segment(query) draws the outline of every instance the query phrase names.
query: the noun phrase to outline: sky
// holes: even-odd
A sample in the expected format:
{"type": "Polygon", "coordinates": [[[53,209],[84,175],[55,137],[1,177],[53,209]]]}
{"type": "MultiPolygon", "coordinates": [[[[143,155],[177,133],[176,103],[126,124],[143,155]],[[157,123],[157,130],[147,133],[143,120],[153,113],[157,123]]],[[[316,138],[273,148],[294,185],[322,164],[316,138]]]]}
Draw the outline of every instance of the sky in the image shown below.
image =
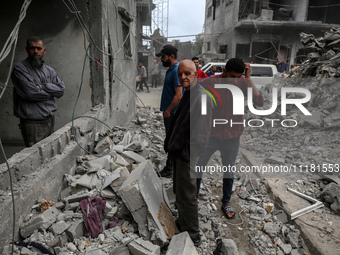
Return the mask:
{"type": "MultiPolygon", "coordinates": [[[[205,0],[169,0],[169,6],[168,29],[168,36],[190,35],[197,34],[203,32],[204,19],[205,9],[205,0]]],[[[178,39],[183,42],[183,41],[187,41],[194,40],[195,36],[191,37],[168,38],[168,41],[172,41],[174,39],[178,39]]]]}

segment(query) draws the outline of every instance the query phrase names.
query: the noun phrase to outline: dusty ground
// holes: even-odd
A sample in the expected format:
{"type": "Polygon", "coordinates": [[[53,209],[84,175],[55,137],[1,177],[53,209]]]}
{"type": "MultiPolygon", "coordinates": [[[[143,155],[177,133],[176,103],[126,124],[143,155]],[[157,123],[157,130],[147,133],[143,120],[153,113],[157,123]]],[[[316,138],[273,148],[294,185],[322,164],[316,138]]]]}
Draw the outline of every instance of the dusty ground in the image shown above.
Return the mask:
{"type": "MultiPolygon", "coordinates": [[[[324,208],[316,212],[311,213],[289,223],[296,225],[296,226],[302,232],[301,235],[304,238],[306,254],[340,254],[339,229],[335,226],[340,226],[340,217],[336,216],[330,212],[328,208],[324,208]],[[337,230],[332,235],[325,233],[324,228],[330,224],[332,228],[337,230]]],[[[248,220],[244,212],[239,215],[242,210],[240,198],[235,194],[232,195],[231,203],[237,214],[236,219],[228,220],[224,217],[220,208],[220,200],[222,193],[222,187],[210,187],[212,193],[214,197],[214,202],[218,209],[212,213],[214,217],[223,224],[220,230],[225,232],[227,237],[234,240],[238,247],[240,254],[255,254],[255,250],[250,243],[249,233],[252,231],[248,228],[248,220]]],[[[266,179],[270,194],[274,201],[281,205],[285,211],[289,214],[301,209],[301,205],[311,205],[307,201],[295,195],[287,194],[287,183],[291,183],[303,176],[298,174],[294,175],[282,175],[265,174],[267,175],[252,174],[251,176],[255,178],[266,179]]],[[[150,106],[159,109],[162,87],[150,89],[151,93],[147,93],[143,92],[137,93],[138,97],[142,100],[145,106],[150,106]]],[[[240,149],[239,156],[240,160],[239,164],[256,164],[256,160],[250,152],[246,152],[240,149]]],[[[143,104],[137,99],[137,106],[143,106],[143,104]]],[[[221,177],[216,176],[216,181],[221,180],[221,177]]],[[[201,203],[206,202],[202,200],[201,203]]]]}

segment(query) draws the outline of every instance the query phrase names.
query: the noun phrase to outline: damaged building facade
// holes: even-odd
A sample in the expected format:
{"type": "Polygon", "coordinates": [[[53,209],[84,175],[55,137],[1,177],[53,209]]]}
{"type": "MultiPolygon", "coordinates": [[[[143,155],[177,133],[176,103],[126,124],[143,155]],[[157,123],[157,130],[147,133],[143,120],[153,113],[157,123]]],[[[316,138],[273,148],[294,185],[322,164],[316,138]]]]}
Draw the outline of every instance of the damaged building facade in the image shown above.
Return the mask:
{"type": "Polygon", "coordinates": [[[337,1],[333,0],[322,2],[314,0],[303,0],[299,1],[285,0],[206,0],[206,7],[204,31],[205,35],[202,53],[202,57],[206,62],[213,61],[224,61],[229,58],[238,57],[250,62],[257,63],[263,63],[263,62],[275,64],[282,62],[292,65],[301,64],[306,57],[301,44],[299,34],[302,32],[314,34],[316,36],[321,36],[327,30],[340,24],[340,19],[338,13],[340,9],[337,1]]]}
{"type": "MultiPolygon", "coordinates": [[[[39,36],[44,42],[47,51],[44,57],[45,62],[56,70],[59,77],[64,81],[66,89],[63,97],[56,100],[59,107],[55,116],[55,133],[30,148],[26,148],[8,159],[9,166],[14,175],[13,180],[14,186],[21,182],[26,183],[19,192],[15,190],[16,200],[16,231],[15,238],[18,238],[17,228],[24,220],[19,216],[28,212],[36,199],[42,196],[50,200],[57,200],[62,184],[63,175],[69,173],[75,165],[74,157],[85,153],[78,144],[87,149],[91,149],[91,145],[97,132],[107,128],[102,123],[111,127],[117,125],[123,126],[130,122],[135,113],[135,77],[134,73],[138,59],[138,53],[137,45],[142,42],[137,30],[145,23],[151,20],[151,0],[138,1],[134,0],[82,1],[78,0],[60,1],[27,0],[4,3],[1,9],[1,28],[0,43],[4,45],[13,28],[18,22],[20,10],[24,3],[29,5],[25,17],[20,25],[14,61],[16,63],[28,57],[25,48],[27,38],[32,35],[39,36]],[[32,176],[39,177],[31,182],[25,182],[32,176]],[[74,112],[74,119],[75,134],[72,130],[73,116],[74,112]],[[77,120],[77,116],[88,116],[83,118],[77,120]]],[[[23,145],[22,137],[18,126],[19,120],[13,114],[13,85],[10,80],[5,90],[4,82],[10,70],[11,57],[8,57],[1,62],[0,77],[0,91],[4,92],[0,102],[0,113],[1,123],[0,128],[1,140],[4,145],[23,145]]],[[[2,220],[0,226],[0,244],[8,243],[11,237],[8,233],[8,227],[13,215],[11,201],[7,198],[1,198],[0,216],[2,220]]],[[[1,194],[9,194],[10,178],[6,164],[0,164],[0,180],[1,194]]]]}

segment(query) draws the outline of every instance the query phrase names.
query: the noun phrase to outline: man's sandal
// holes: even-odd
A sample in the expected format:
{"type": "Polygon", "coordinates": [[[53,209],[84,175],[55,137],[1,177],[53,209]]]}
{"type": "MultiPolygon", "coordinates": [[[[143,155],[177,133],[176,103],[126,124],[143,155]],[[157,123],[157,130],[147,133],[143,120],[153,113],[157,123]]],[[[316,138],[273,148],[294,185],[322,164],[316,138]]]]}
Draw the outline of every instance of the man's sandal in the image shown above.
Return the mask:
{"type": "Polygon", "coordinates": [[[222,205],[221,210],[222,210],[224,214],[227,219],[231,219],[235,218],[236,214],[234,209],[229,205],[222,205]],[[229,217],[228,214],[229,213],[234,213],[233,215],[229,217]]]}

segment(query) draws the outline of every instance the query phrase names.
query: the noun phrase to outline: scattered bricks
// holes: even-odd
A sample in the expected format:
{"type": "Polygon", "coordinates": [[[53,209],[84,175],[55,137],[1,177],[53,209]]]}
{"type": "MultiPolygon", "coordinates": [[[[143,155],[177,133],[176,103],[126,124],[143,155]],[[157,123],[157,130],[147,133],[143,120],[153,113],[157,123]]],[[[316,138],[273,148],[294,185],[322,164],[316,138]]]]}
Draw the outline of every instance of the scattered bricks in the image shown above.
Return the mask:
{"type": "Polygon", "coordinates": [[[56,220],[58,215],[60,211],[54,207],[51,207],[45,211],[41,214],[38,215],[29,221],[20,226],[20,232],[21,236],[25,238],[31,235],[34,231],[35,230],[41,227],[45,229],[49,228],[56,220]]]}
{"type": "Polygon", "coordinates": [[[238,255],[238,249],[236,243],[231,239],[223,239],[222,241],[222,245],[221,250],[222,254],[233,255],[238,255]]]}
{"type": "Polygon", "coordinates": [[[149,239],[152,233],[155,243],[159,243],[162,245],[168,242],[168,238],[161,224],[158,219],[158,213],[162,202],[164,203],[163,196],[168,205],[169,204],[166,193],[163,190],[162,182],[161,181],[154,170],[150,161],[144,161],[135,169],[131,173],[118,192],[127,207],[138,225],[138,229],[141,236],[149,239]]]}
{"type": "Polygon", "coordinates": [[[174,236],[173,236],[169,245],[166,255],[188,255],[186,254],[194,255],[198,254],[194,245],[188,233],[189,232],[183,232],[179,234],[174,236]]]}
{"type": "Polygon", "coordinates": [[[66,231],[67,234],[70,240],[70,241],[74,241],[74,240],[83,236],[84,236],[84,225],[83,220],[78,220],[73,223],[72,224],[66,231]]]}
{"type": "Polygon", "coordinates": [[[34,218],[28,222],[20,226],[20,233],[23,238],[26,238],[30,236],[36,229],[40,228],[43,224],[43,220],[42,215],[38,215],[40,216],[34,218]]]}
{"type": "Polygon", "coordinates": [[[70,224],[69,224],[64,221],[60,221],[52,225],[49,229],[50,231],[56,235],[60,235],[61,234],[70,227],[70,224]]]}
{"type": "Polygon", "coordinates": [[[128,244],[128,247],[130,251],[133,255],[159,255],[160,253],[160,247],[156,245],[155,245],[148,241],[145,241],[141,238],[139,238],[135,240],[128,244]]]}

